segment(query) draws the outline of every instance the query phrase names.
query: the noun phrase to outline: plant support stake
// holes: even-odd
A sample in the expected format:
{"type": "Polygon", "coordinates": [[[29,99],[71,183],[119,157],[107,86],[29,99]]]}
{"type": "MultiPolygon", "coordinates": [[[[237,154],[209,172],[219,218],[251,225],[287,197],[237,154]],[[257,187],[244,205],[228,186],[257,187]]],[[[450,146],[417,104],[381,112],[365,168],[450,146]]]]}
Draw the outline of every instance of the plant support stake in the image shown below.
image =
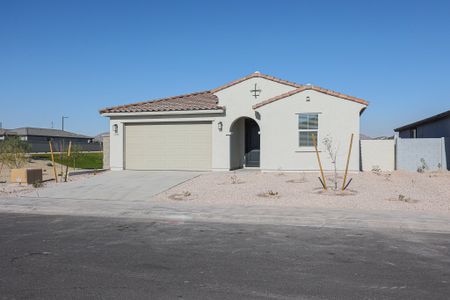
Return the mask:
{"type": "Polygon", "coordinates": [[[69,141],[68,151],[67,156],[67,163],[65,173],[65,182],[67,182],[68,178],[69,161],[71,153],[71,149],[72,141],[69,141]]]}
{"type": "Polygon", "coordinates": [[[344,191],[346,187],[346,182],[348,170],[349,164],[352,148],[352,146],[354,134],[352,132],[351,136],[349,148],[347,160],[346,165],[345,171],[344,178],[342,186],[342,191],[344,191]]]}
{"type": "Polygon", "coordinates": [[[344,190],[347,189],[350,184],[352,180],[352,178],[350,178],[350,179],[344,188],[344,190]]]}
{"type": "Polygon", "coordinates": [[[314,143],[315,150],[319,165],[322,179],[322,184],[325,190],[327,190],[327,187],[325,177],[323,171],[322,165],[321,162],[320,157],[317,146],[317,142],[316,138],[314,134],[312,134],[313,143],[314,143]]]}
{"type": "Polygon", "coordinates": [[[54,172],[55,180],[56,184],[58,182],[56,166],[55,167],[54,155],[53,150],[52,143],[50,140],[49,143],[50,148],[52,163],[54,172]]]}

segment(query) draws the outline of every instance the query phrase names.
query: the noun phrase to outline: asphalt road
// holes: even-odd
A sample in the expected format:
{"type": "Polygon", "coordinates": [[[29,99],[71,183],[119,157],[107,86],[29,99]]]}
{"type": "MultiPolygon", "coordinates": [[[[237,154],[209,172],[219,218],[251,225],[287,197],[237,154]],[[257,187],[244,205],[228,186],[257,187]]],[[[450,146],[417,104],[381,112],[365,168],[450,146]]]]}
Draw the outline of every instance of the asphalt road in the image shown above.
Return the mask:
{"type": "Polygon", "coordinates": [[[8,214],[0,214],[0,299],[261,299],[448,299],[450,292],[450,234],[362,230],[265,225],[201,223],[147,222],[122,219],[8,214]]]}

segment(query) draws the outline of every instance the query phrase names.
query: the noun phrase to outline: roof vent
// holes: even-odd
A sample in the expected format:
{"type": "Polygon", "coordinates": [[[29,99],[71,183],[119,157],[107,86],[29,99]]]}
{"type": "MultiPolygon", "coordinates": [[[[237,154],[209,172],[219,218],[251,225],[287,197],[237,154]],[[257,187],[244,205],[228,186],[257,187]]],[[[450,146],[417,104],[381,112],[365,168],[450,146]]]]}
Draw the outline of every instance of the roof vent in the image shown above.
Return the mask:
{"type": "Polygon", "coordinates": [[[253,72],[256,74],[260,74],[260,72],[258,71],[253,72]]]}

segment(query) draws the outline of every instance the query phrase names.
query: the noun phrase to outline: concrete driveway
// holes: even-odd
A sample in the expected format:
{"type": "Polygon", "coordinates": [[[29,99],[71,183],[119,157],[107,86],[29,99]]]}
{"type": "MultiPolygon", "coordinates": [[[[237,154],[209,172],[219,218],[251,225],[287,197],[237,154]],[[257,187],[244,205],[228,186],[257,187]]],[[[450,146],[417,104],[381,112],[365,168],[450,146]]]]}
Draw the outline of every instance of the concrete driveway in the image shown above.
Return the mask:
{"type": "MultiPolygon", "coordinates": [[[[95,176],[80,180],[50,187],[39,190],[39,197],[56,199],[95,200],[118,200],[137,201],[148,200],[153,196],[181,183],[200,175],[202,173],[194,172],[170,171],[108,171],[110,172],[101,173],[95,176]]],[[[25,197],[36,197],[36,192],[25,195],[25,197]]]]}

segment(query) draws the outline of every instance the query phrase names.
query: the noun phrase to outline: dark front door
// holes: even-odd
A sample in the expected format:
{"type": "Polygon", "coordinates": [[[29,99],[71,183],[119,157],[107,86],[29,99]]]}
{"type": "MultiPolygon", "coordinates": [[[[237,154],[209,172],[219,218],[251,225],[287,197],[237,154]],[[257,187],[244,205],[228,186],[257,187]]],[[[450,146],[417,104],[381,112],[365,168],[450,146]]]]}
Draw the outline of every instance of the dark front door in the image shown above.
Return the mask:
{"type": "Polygon", "coordinates": [[[260,167],[260,136],[259,132],[260,130],[258,124],[254,120],[250,119],[245,119],[245,163],[246,167],[260,167]]]}

